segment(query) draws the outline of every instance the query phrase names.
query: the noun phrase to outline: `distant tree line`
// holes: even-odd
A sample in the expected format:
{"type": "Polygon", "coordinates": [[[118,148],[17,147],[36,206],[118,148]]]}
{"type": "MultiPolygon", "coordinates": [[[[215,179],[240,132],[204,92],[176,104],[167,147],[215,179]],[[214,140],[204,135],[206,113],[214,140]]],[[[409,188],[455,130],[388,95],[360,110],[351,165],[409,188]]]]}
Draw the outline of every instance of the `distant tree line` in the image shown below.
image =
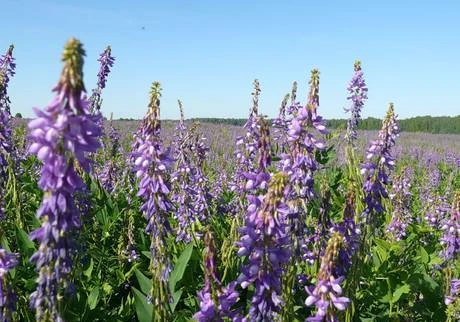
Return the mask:
{"type": "MultiPolygon", "coordinates": [[[[420,116],[399,120],[400,127],[402,131],[411,132],[421,132],[445,134],[460,134],[460,115],[454,117],[444,116],[439,117],[425,116],[420,116]]],[[[246,119],[224,118],[193,118],[192,121],[207,122],[217,124],[225,124],[239,126],[243,126],[247,120],[246,119]]],[[[381,128],[382,119],[370,117],[369,118],[363,119],[360,124],[359,129],[364,130],[377,130],[381,128]]],[[[343,119],[331,119],[327,121],[327,127],[331,129],[346,128],[347,120],[343,119]]]]}

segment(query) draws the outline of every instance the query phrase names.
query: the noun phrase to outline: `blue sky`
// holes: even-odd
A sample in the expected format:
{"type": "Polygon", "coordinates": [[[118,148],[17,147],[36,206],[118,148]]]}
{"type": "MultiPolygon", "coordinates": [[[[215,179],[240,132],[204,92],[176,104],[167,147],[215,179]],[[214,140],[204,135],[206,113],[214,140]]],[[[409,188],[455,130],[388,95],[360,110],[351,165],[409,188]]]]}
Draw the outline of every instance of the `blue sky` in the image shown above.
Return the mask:
{"type": "Polygon", "coordinates": [[[178,118],[177,99],[183,99],[186,117],[246,117],[251,104],[252,79],[259,78],[261,85],[261,111],[271,117],[276,115],[282,97],[289,91],[294,80],[299,81],[299,99],[305,100],[309,73],[313,67],[321,71],[320,112],[325,118],[346,117],[342,108],[346,106],[346,86],[353,73],[353,61],[360,58],[369,88],[369,99],[364,110],[364,116],[382,117],[389,102],[393,102],[401,118],[419,115],[460,115],[460,1],[160,1],[119,1],[1,0],[0,45],[2,52],[13,42],[17,61],[17,73],[9,85],[13,111],[32,117],[32,106],[43,107],[52,99],[51,89],[58,79],[61,67],[60,58],[64,42],[73,35],[82,41],[87,53],[85,65],[85,81],[88,91],[94,86],[98,67],[96,59],[105,46],[110,44],[116,61],[104,94],[104,113],[114,112],[114,118],[125,117],[140,118],[145,113],[150,82],[160,80],[163,89],[162,118],[178,118]]]}

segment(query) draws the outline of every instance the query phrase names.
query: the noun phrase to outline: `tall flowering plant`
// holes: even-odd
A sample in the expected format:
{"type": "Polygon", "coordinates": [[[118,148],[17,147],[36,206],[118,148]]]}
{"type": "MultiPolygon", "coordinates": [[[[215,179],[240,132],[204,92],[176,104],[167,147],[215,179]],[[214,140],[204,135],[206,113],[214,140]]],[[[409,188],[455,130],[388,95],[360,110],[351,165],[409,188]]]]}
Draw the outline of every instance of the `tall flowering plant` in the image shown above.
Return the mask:
{"type": "MultiPolygon", "coordinates": [[[[8,86],[10,78],[14,76],[15,72],[15,60],[13,56],[14,45],[10,45],[10,46],[4,55],[0,56],[0,191],[3,197],[5,194],[5,186],[7,182],[8,172],[8,160],[10,159],[13,152],[12,131],[11,123],[10,102],[8,94],[8,86]]],[[[3,215],[3,200],[0,201],[0,219],[3,215]]]]}
{"type": "Polygon", "coordinates": [[[214,240],[211,230],[206,231],[204,241],[205,246],[204,253],[204,272],[205,284],[203,289],[197,294],[200,301],[200,310],[193,316],[197,321],[202,322],[224,321],[223,318],[232,318],[235,320],[240,318],[238,311],[232,308],[239,298],[239,293],[235,290],[237,283],[235,282],[230,283],[227,287],[223,287],[217,271],[216,260],[216,249],[214,240]]]}
{"type": "Polygon", "coordinates": [[[43,110],[35,109],[37,118],[29,122],[31,144],[28,152],[36,155],[43,163],[39,187],[45,192],[42,203],[36,215],[41,219],[41,227],[30,234],[30,239],[39,243],[38,251],[30,258],[31,262],[35,264],[38,274],[36,290],[31,294],[31,306],[35,309],[37,321],[62,321],[61,313],[58,309],[60,300],[63,292],[70,282],[69,277],[72,267],[73,240],[72,235],[77,232],[80,227],[80,214],[74,201],[74,193],[84,185],[78,173],[77,168],[90,172],[90,161],[87,157],[87,153],[96,152],[100,145],[99,138],[101,134],[101,130],[98,125],[98,117],[90,114],[90,103],[86,97],[83,79],[83,58],[85,54],[81,43],[77,39],[71,38],[65,46],[62,58],[64,65],[58,84],[53,89],[56,95],[52,102],[43,110]]]}
{"type": "Polygon", "coordinates": [[[142,125],[137,135],[137,149],[133,152],[134,164],[134,170],[139,181],[139,190],[137,194],[144,202],[140,209],[144,214],[147,221],[146,232],[150,237],[151,241],[150,249],[151,253],[150,269],[153,281],[152,296],[154,310],[153,315],[157,321],[168,321],[169,311],[169,293],[167,285],[168,278],[171,271],[171,263],[166,247],[166,239],[171,227],[168,216],[172,208],[170,197],[170,185],[168,172],[171,168],[173,161],[170,157],[170,149],[164,149],[161,138],[160,105],[161,90],[159,82],[154,82],[152,85],[147,113],[142,121],[142,125]]]}
{"type": "Polygon", "coordinates": [[[239,248],[238,255],[246,257],[248,261],[241,269],[241,274],[238,281],[243,288],[253,285],[255,289],[252,298],[248,318],[252,321],[272,321],[281,310],[283,304],[281,283],[284,265],[289,262],[291,253],[289,249],[288,218],[289,209],[286,203],[290,190],[289,177],[284,173],[277,173],[270,179],[268,192],[263,196],[250,195],[247,199],[251,202],[247,210],[245,226],[241,228],[242,239],[236,244],[239,248]]]}
{"type": "Polygon", "coordinates": [[[91,105],[90,109],[92,114],[100,113],[100,109],[102,104],[102,92],[106,85],[108,75],[112,66],[113,66],[115,59],[111,53],[111,47],[107,46],[105,50],[101,53],[98,59],[100,66],[98,73],[97,85],[95,89],[93,89],[92,94],[90,98],[91,105]]]}
{"type": "Polygon", "coordinates": [[[366,83],[364,79],[360,61],[356,61],[354,65],[354,70],[355,72],[351,80],[348,85],[347,90],[350,95],[346,98],[351,101],[351,106],[344,111],[350,112],[350,117],[347,122],[347,128],[345,138],[349,144],[353,145],[357,138],[357,128],[359,124],[361,117],[361,111],[367,98],[367,94],[368,90],[366,83]]]}
{"type": "MultiPolygon", "coordinates": [[[[5,228],[3,224],[5,217],[3,206],[4,206],[4,197],[6,193],[5,189],[8,181],[8,161],[11,157],[13,150],[11,121],[10,102],[7,91],[10,78],[15,75],[15,64],[13,54],[14,45],[11,45],[8,49],[5,54],[0,57],[0,194],[2,195],[0,198],[0,240],[2,239],[3,231],[5,228]]],[[[11,288],[8,282],[7,276],[8,272],[18,264],[17,258],[18,254],[11,253],[4,249],[0,245],[0,321],[11,321],[12,317],[12,313],[15,309],[16,297],[11,288]]]]}
{"type": "Polygon", "coordinates": [[[386,116],[382,123],[382,129],[379,131],[378,140],[372,141],[367,150],[366,162],[362,165],[361,172],[364,178],[363,188],[365,197],[365,203],[366,207],[364,211],[364,219],[366,223],[375,222],[376,218],[372,217],[373,213],[381,214],[384,210],[382,203],[382,199],[389,197],[387,187],[390,183],[389,175],[395,164],[395,159],[392,155],[392,148],[394,147],[396,138],[399,134],[399,126],[397,122],[393,104],[390,102],[386,116]]]}

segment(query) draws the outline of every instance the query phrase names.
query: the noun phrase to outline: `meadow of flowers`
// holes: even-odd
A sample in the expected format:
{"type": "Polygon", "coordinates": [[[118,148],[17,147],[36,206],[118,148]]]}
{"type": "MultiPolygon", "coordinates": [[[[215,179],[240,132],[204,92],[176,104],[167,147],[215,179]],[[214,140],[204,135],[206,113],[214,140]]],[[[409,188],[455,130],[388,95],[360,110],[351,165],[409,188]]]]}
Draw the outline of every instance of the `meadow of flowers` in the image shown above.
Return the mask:
{"type": "Polygon", "coordinates": [[[111,121],[110,106],[103,105],[103,89],[110,85],[109,72],[117,66],[109,46],[100,54],[96,88],[87,93],[83,77],[85,51],[78,40],[70,39],[63,50],[62,72],[53,91],[54,97],[47,106],[35,109],[36,118],[25,121],[11,117],[8,87],[14,85],[15,63],[13,45],[0,58],[0,321],[447,321],[460,321],[460,139],[455,135],[400,133],[396,108],[390,102],[380,132],[358,132],[360,116],[366,102],[368,90],[360,63],[356,62],[343,98],[348,100],[349,120],[346,129],[328,130],[320,109],[320,72],[312,69],[309,80],[294,84],[281,103],[278,118],[267,120],[259,103],[262,87],[255,79],[247,122],[243,128],[186,121],[187,106],[178,101],[178,122],[160,120],[161,85],[153,81],[145,116],[141,122],[111,121]],[[298,86],[309,95],[306,103],[297,101],[298,86]]]}

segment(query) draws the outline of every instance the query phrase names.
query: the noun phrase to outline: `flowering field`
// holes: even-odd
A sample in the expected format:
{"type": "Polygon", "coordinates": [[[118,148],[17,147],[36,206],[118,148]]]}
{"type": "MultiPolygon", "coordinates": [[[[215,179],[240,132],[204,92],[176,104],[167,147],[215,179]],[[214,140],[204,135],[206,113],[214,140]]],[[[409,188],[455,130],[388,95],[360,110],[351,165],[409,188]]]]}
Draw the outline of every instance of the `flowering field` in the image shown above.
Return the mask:
{"type": "Polygon", "coordinates": [[[26,121],[11,117],[8,87],[14,85],[15,66],[12,45],[0,59],[0,203],[0,321],[426,321],[460,321],[460,136],[400,132],[396,108],[390,103],[380,131],[358,131],[361,112],[365,105],[368,91],[359,61],[355,63],[344,97],[349,100],[349,121],[346,129],[328,130],[320,114],[320,71],[312,70],[310,78],[299,83],[299,90],[308,91],[308,102],[297,102],[297,82],[282,101],[277,118],[268,121],[258,100],[261,91],[258,80],[254,80],[253,102],[244,128],[186,121],[186,109],[178,102],[179,121],[160,122],[161,84],[152,82],[146,114],[141,122],[109,120],[110,107],[102,104],[103,90],[115,61],[109,47],[100,55],[97,87],[86,94],[83,77],[84,49],[79,40],[71,39],[65,46],[62,61],[63,67],[50,104],[35,111],[37,118],[26,121]]]}

